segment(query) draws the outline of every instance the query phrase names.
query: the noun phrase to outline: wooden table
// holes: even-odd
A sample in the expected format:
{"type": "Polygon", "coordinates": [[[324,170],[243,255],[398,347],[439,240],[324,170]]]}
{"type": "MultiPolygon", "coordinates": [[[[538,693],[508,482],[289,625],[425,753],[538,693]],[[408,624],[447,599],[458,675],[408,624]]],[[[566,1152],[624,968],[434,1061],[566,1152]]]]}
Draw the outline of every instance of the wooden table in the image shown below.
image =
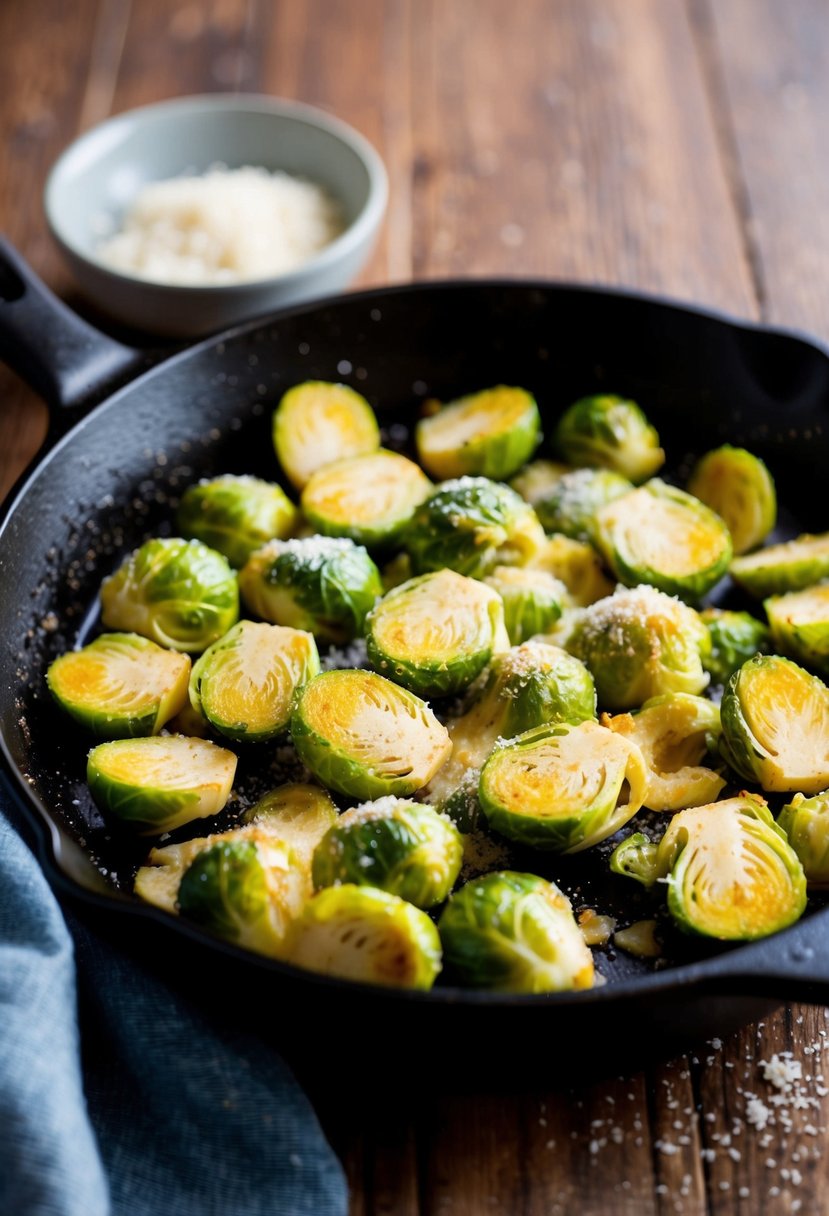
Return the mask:
{"type": "MultiPolygon", "coordinates": [[[[369,135],[384,156],[391,177],[391,206],[380,246],[363,280],[367,284],[434,276],[509,273],[631,285],[829,336],[829,15],[824,0],[300,0],[4,0],[0,7],[1,226],[51,284],[64,292],[69,285],[46,233],[39,200],[45,174],[56,155],[78,132],[116,111],[179,93],[242,89],[300,98],[334,111],[369,135]]],[[[691,1058],[575,1092],[465,1099],[447,1092],[405,1117],[387,1109],[358,1129],[329,1111],[326,1124],[348,1170],[356,1214],[484,1216],[738,1213],[744,1215],[826,1212],[829,1091],[820,1078],[828,1010],[792,1007],[691,1058]],[[778,1091],[764,1081],[759,1061],[787,1051],[802,1065],[801,1110],[788,1099],[764,1132],[746,1124],[749,1091],[768,1101],[778,1091]]],[[[0,495],[41,442],[46,412],[29,391],[0,368],[0,495]]]]}

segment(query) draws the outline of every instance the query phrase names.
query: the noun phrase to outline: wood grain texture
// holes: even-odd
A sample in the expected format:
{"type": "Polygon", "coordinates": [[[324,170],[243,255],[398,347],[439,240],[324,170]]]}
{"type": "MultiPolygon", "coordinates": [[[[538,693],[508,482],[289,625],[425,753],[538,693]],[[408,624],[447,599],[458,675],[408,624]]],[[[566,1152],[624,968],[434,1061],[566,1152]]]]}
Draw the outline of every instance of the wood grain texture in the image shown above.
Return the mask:
{"type": "MultiPolygon", "coordinates": [[[[391,209],[364,283],[453,275],[528,274],[627,284],[829,333],[829,83],[829,23],[818,0],[507,0],[75,0],[6,0],[0,7],[0,129],[7,169],[0,181],[0,226],[53,285],[67,289],[36,204],[49,163],[78,131],[116,111],[185,92],[255,89],[319,104],[358,126],[380,149],[391,175],[391,209]]],[[[502,1213],[512,1216],[778,1216],[829,1211],[825,1173],[829,1090],[820,1063],[828,1025],[824,1010],[793,1008],[708,1049],[642,1073],[571,1091],[540,1083],[533,1094],[459,1095],[448,1078],[443,1092],[407,1105],[405,1072],[390,1079],[389,1104],[375,1109],[333,1092],[320,1094],[320,1115],[347,1168],[355,1216],[502,1213]],[[765,1079],[761,1061],[789,1051],[804,1075],[787,1095],[765,1079]],[[751,1126],[752,1094],[769,1114],[766,1128],[751,1126]]],[[[44,409],[10,374],[0,371],[0,495],[35,448],[44,426],[44,409]]]]}
{"type": "Polygon", "coordinates": [[[819,3],[778,3],[774,0],[695,0],[692,9],[694,23],[706,49],[712,90],[720,90],[725,139],[731,144],[733,184],[742,203],[747,247],[754,260],[764,318],[829,337],[829,146],[829,23],[825,6],[819,3]]]}

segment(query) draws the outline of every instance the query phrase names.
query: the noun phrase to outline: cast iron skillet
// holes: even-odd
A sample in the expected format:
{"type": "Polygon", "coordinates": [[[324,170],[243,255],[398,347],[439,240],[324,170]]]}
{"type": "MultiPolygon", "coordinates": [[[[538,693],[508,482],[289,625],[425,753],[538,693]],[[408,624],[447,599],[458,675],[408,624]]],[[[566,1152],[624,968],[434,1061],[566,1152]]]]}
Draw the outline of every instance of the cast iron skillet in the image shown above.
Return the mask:
{"type": "MultiPolygon", "coordinates": [[[[549,431],[560,409],[579,395],[605,389],[640,400],[660,432],[677,474],[692,455],[727,440],[744,444],[769,462],[789,511],[783,531],[829,529],[825,469],[829,468],[829,356],[815,341],[627,292],[536,282],[458,282],[395,287],[318,302],[239,327],[147,367],[147,358],[102,336],[58,302],[7,246],[0,249],[0,353],[48,400],[53,422],[45,453],[6,504],[0,530],[0,729],[9,790],[39,831],[41,860],[56,889],[84,903],[88,917],[120,939],[142,942],[179,972],[206,969],[256,993],[283,1025],[324,1008],[341,1029],[354,1024],[403,1034],[415,1025],[421,1042],[485,1043],[507,1031],[512,1059],[526,1042],[537,1064],[539,1038],[613,1058],[623,1037],[627,1063],[635,1046],[664,1052],[698,1038],[724,1033],[783,999],[829,1002],[829,912],[813,908],[796,927],[757,944],[724,950],[670,939],[667,958],[655,968],[620,954],[597,959],[609,983],[586,993],[534,997],[481,994],[441,986],[427,994],[390,991],[309,975],[205,937],[198,929],[137,902],[128,894],[132,872],[147,848],[106,827],[92,807],[82,778],[88,741],[65,725],[44,693],[43,672],[50,659],[94,630],[99,581],[142,539],[168,527],[180,489],[199,477],[226,471],[276,475],[269,433],[271,407],[288,386],[309,378],[346,381],[367,396],[388,428],[387,442],[401,444],[424,396],[450,397],[495,383],[518,383],[536,393],[549,431]]],[[[515,864],[556,876],[579,904],[636,915],[629,886],[611,876],[596,850],[570,862],[517,859],[515,864]]],[[[240,765],[242,798],[249,800],[287,774],[243,757],[240,765]]]]}

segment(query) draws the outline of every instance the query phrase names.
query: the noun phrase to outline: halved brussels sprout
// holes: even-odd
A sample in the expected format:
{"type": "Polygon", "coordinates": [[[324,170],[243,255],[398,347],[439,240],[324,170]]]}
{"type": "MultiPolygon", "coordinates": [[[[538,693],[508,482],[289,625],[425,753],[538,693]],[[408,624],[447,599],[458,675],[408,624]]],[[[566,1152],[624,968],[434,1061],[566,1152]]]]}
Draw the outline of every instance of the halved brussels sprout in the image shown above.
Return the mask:
{"type": "Polygon", "coordinates": [[[197,854],[185,871],[179,884],[177,901],[181,915],[199,924],[212,933],[247,949],[272,957],[283,957],[286,934],[293,920],[300,914],[309,894],[307,871],[298,865],[290,848],[266,834],[248,828],[246,833],[230,833],[231,839],[220,839],[197,854]]]}
{"type": "Polygon", "coordinates": [[[242,821],[257,828],[290,846],[301,864],[310,868],[314,850],[329,828],[337,821],[339,813],[328,792],[317,786],[304,783],[287,783],[270,791],[244,813],[242,821]]]}
{"type": "Polygon", "coordinates": [[[659,876],[657,865],[658,844],[651,842],[642,832],[635,832],[617,844],[610,857],[610,868],[613,873],[636,880],[647,888],[651,888],[659,876]]]}
{"type": "Polygon", "coordinates": [[[189,687],[191,704],[217,731],[235,741],[259,742],[271,739],[287,728],[297,691],[321,669],[315,640],[310,633],[290,628],[244,620],[240,622],[201,656],[193,667],[189,687]]]}
{"type": "Polygon", "coordinates": [[[292,716],[291,733],[301,760],[326,787],[355,798],[370,799],[390,794],[406,797],[426,785],[449,756],[451,745],[447,731],[423,700],[381,676],[365,670],[342,669],[323,672],[305,685],[292,716]]]}
{"type": "Polygon", "coordinates": [[[434,488],[419,466],[404,456],[391,451],[380,450],[363,456],[354,457],[327,465],[312,476],[303,490],[301,502],[304,515],[320,533],[330,536],[343,536],[365,545],[389,545],[400,538],[418,505],[428,498],[434,488]]]}
{"type": "Polygon", "coordinates": [[[495,750],[482,768],[479,790],[480,805],[491,827],[507,838],[532,847],[563,853],[575,853],[601,842],[629,821],[642,806],[647,790],[648,771],[640,749],[628,739],[590,720],[577,724],[554,724],[537,727],[495,750]]]}
{"type": "MultiPolygon", "coordinates": [[[[500,738],[510,738],[547,723],[564,721],[575,723],[595,718],[595,690],[592,676],[581,662],[562,649],[533,639],[494,658],[480,686],[470,690],[470,701],[462,714],[446,721],[453,746],[451,757],[429,785],[429,799],[439,802],[449,797],[464,784],[467,772],[480,769],[500,738]]],[[[451,808],[445,805],[443,809],[455,818],[451,808]]]]}
{"type": "Polygon", "coordinates": [[[725,521],[731,534],[734,554],[742,554],[757,547],[773,529],[776,522],[777,508],[774,482],[765,462],[744,449],[725,445],[702,456],[695,467],[687,487],[689,492],[711,508],[725,521]]]}
{"type": "Polygon", "coordinates": [[[349,540],[315,536],[308,538],[272,542],[255,553],[240,572],[239,579],[243,600],[250,609],[269,622],[311,632],[321,641],[340,645],[360,634],[367,614],[383,591],[379,570],[364,548],[349,540]]]}
{"type": "Polygon", "coordinates": [[[562,476],[572,471],[571,466],[548,460],[540,459],[531,462],[510,480],[510,486],[533,507],[539,502],[547,498],[556,487],[562,476]]]}
{"type": "Polygon", "coordinates": [[[726,783],[719,774],[699,763],[719,738],[721,729],[719,708],[709,700],[678,692],[648,700],[635,714],[603,715],[602,724],[616,733],[624,735],[639,747],[648,768],[647,789],[643,805],[654,811],[672,811],[706,804],[715,800],[726,783]]]}
{"type": "Polygon", "coordinates": [[[273,416],[273,441],[276,454],[288,478],[297,489],[301,490],[316,471],[335,461],[372,452],[380,447],[380,432],[375,415],[367,401],[358,393],[346,385],[317,381],[309,381],[291,388],[284,394],[273,416]]]}
{"type": "Polygon", "coordinates": [[[717,684],[725,684],[733,672],[756,653],[769,653],[769,631],[766,626],[746,612],[706,608],[699,614],[708,631],[710,640],[710,651],[703,654],[703,665],[717,684]]]}
{"type": "Polygon", "coordinates": [[[200,652],[225,633],[238,620],[238,588],[236,575],[224,557],[199,541],[174,538],[149,540],[126,558],[118,570],[104,581],[101,588],[102,622],[109,629],[140,634],[168,648],[192,653],[200,652]]]}
{"type": "Polygon", "coordinates": [[[233,566],[241,567],[254,552],[270,540],[288,536],[296,523],[297,511],[280,486],[249,476],[224,475],[212,480],[203,480],[184,491],[177,513],[177,523],[182,535],[200,540],[226,557],[233,566]]]}
{"type": "Polygon", "coordinates": [[[554,884],[529,874],[501,870],[470,881],[451,898],[440,918],[439,927],[448,972],[463,986],[494,991],[536,993],[592,988],[594,978],[593,959],[574,918],[569,900],[554,884]]]}
{"type": "Polygon", "coordinates": [[[818,535],[804,534],[791,541],[771,546],[748,555],[739,556],[731,563],[730,574],[741,587],[753,596],[763,599],[769,596],[802,589],[829,577],[829,532],[818,535]]]}
{"type": "Polygon", "coordinates": [[[498,386],[453,401],[431,416],[422,419],[416,427],[416,440],[419,458],[432,477],[442,480],[470,475],[479,475],[496,479],[506,479],[522,467],[533,453],[541,438],[540,416],[534,396],[522,388],[498,386]]]}
{"type": "Polygon", "coordinates": [[[660,468],[665,458],[656,430],[651,426],[641,408],[634,402],[615,395],[605,394],[582,398],[569,407],[561,417],[555,433],[555,446],[571,465],[613,469],[635,483],[643,482],[660,468]]]}
{"type": "Polygon", "coordinates": [[[601,559],[592,545],[574,540],[559,533],[548,538],[530,564],[531,568],[545,571],[562,582],[566,586],[572,603],[579,607],[586,607],[610,595],[614,589],[614,583],[608,578],[601,559]]]}
{"type": "Polygon", "coordinates": [[[701,658],[709,646],[708,634],[697,613],[679,600],[646,586],[623,589],[585,609],[576,622],[567,641],[567,648],[587,665],[595,681],[599,705],[608,709],[625,709],[638,706],[653,697],[672,692],[700,693],[709,682],[701,658]]]}
{"type": "Polygon", "coordinates": [[[230,795],[237,761],[233,753],[206,740],[174,735],[134,739],[122,739],[100,744],[88,753],[87,779],[93,799],[99,808],[146,834],[162,834],[196,819],[215,815],[224,807],[230,795]]]}
{"type": "Polygon", "coordinates": [[[615,499],[597,511],[594,518],[596,544],[620,581],[626,585],[650,584],[667,593],[695,600],[706,594],[727,571],[732,557],[731,537],[722,519],[696,498],[658,479],[654,479],[642,487],[615,499]]]}
{"type": "Polygon", "coordinates": [[[503,616],[509,640],[513,645],[518,645],[531,637],[544,633],[553,627],[562,614],[564,604],[569,602],[569,594],[564,584],[546,571],[524,567],[496,566],[491,575],[486,576],[485,582],[497,592],[503,602],[503,616]]]}
{"type": "Polygon", "coordinates": [[[824,675],[829,675],[829,582],[810,588],[767,599],[764,605],[768,617],[772,640],[776,647],[824,675]]]}
{"type": "Polygon", "coordinates": [[[579,468],[567,473],[559,479],[552,491],[534,504],[537,515],[546,532],[563,534],[576,540],[590,542],[593,537],[593,520],[597,510],[634,489],[632,482],[620,474],[608,469],[579,468]]]}
{"type": "Polygon", "coordinates": [[[539,553],[545,542],[544,532],[532,508],[508,486],[482,478],[463,477],[443,484],[417,508],[403,539],[417,574],[447,568],[472,577],[482,577],[499,564],[526,565],[539,553]]]}
{"type": "Polygon", "coordinates": [[[802,864],[808,884],[817,887],[829,887],[829,789],[809,798],[799,793],[795,794],[791,801],[782,808],[777,820],[778,827],[784,831],[792,848],[802,864]]]}
{"type": "Polygon", "coordinates": [[[495,653],[509,649],[509,639],[504,626],[504,607],[500,596],[481,582],[446,569],[412,579],[391,591],[376,605],[365,621],[368,656],[373,665],[396,682],[424,697],[441,696],[456,693],[467,687],[480,673],[495,653]]]}
{"type": "Polygon", "coordinates": [[[772,655],[754,657],[732,675],[723,696],[721,707],[722,730],[721,751],[728,764],[744,779],[757,782],[768,792],[799,791],[806,794],[816,794],[829,785],[829,690],[823,682],[787,659],[772,655]]]}
{"type": "Polygon", "coordinates": [[[425,990],[431,988],[441,968],[441,947],[437,930],[427,914],[399,897],[370,887],[347,884],[323,889],[307,902],[300,916],[290,929],[287,958],[295,965],[316,972],[365,983],[425,990]]]}
{"type": "Polygon", "coordinates": [[[99,738],[108,739],[152,735],[182,709],[187,699],[187,685],[190,673],[190,660],[186,655],[163,649],[150,640],[133,633],[112,633],[102,635],[80,650],[66,653],[51,663],[46,676],[49,689],[58,705],[76,721],[99,738]]]}
{"type": "Polygon", "coordinates": [[[762,797],[745,794],[706,806],[685,810],[674,816],[659,845],[656,860],[657,877],[667,877],[669,913],[683,931],[723,940],[753,940],[786,928],[799,918],[806,905],[806,881],[800,861],[774,822],[762,797]]]}
{"type": "Polygon", "coordinates": [[[314,885],[318,888],[346,883],[376,887],[396,895],[426,910],[444,901],[455,883],[461,867],[463,848],[459,832],[449,819],[428,806],[404,799],[383,798],[346,811],[329,830],[315,850],[312,869],[314,885]]]}

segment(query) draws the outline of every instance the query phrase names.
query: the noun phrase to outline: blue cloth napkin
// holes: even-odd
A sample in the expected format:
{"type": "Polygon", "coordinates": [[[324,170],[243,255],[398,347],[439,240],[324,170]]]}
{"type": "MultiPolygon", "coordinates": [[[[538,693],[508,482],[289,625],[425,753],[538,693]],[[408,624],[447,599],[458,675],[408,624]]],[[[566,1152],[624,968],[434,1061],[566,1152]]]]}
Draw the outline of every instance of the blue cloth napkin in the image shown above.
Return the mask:
{"type": "Polygon", "coordinates": [[[8,804],[0,813],[0,1212],[7,1216],[294,1216],[344,1216],[348,1206],[345,1180],[304,1093],[274,1049],[250,1032],[220,1028],[139,962],[120,953],[76,917],[68,915],[72,933],[34,857],[9,822],[18,814],[8,804]],[[76,1010],[76,964],[84,997],[79,1031],[76,1010]]]}

